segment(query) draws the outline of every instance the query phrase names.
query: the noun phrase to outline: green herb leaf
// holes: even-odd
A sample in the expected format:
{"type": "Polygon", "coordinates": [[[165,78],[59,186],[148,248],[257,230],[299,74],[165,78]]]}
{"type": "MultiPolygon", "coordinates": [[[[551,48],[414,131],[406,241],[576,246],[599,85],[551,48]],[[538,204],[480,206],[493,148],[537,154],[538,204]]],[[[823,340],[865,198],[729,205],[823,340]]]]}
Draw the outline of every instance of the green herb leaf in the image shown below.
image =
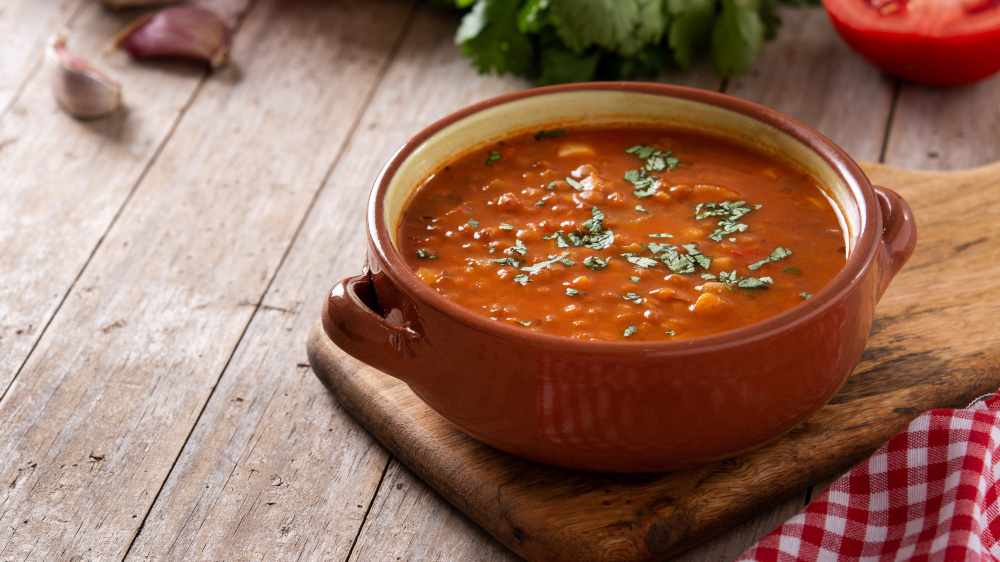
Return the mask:
{"type": "Polygon", "coordinates": [[[633,335],[637,332],[637,329],[635,325],[630,325],[630,326],[626,328],[624,332],[622,337],[629,337],[633,335]]]}
{"type": "Polygon", "coordinates": [[[779,246],[772,252],[768,258],[747,266],[749,270],[753,271],[767,264],[775,262],[792,254],[791,250],[786,249],[779,246]]]}
{"type": "Polygon", "coordinates": [[[470,219],[467,224],[469,224],[473,229],[477,229],[479,226],[479,221],[472,219],[470,219]]]}
{"type": "Polygon", "coordinates": [[[422,249],[417,249],[415,253],[418,257],[422,259],[437,259],[438,255],[435,251],[435,254],[428,250],[422,249]]]}
{"type": "Polygon", "coordinates": [[[485,74],[494,71],[500,74],[511,72],[517,75],[523,75],[531,69],[534,56],[534,48],[530,39],[518,30],[519,3],[507,0],[478,0],[464,17],[456,32],[455,41],[461,48],[462,56],[472,57],[472,65],[485,74]]]}
{"type": "Polygon", "coordinates": [[[523,285],[525,285],[529,282],[532,282],[529,276],[525,274],[519,274],[514,276],[512,280],[516,283],[523,285]]]}
{"type": "Polygon", "coordinates": [[[565,293],[569,296],[574,296],[582,294],[581,292],[574,288],[570,287],[567,287],[565,293]]]}
{"type": "Polygon", "coordinates": [[[631,263],[642,268],[650,268],[655,267],[658,263],[656,259],[643,256],[639,256],[631,253],[621,254],[631,263]]]}
{"type": "Polygon", "coordinates": [[[568,252],[555,257],[550,256],[550,259],[528,266],[521,267],[520,270],[533,274],[549,266],[558,262],[561,262],[570,255],[568,252]]]}
{"type": "Polygon", "coordinates": [[[582,191],[584,187],[581,183],[572,178],[567,176],[564,179],[565,182],[577,191],[582,191]]]}
{"type": "Polygon", "coordinates": [[[502,158],[502,154],[498,151],[492,150],[489,154],[487,158],[486,165],[489,166],[493,166],[494,163],[502,158]]]}
{"type": "Polygon", "coordinates": [[[636,304],[640,304],[644,301],[643,297],[633,292],[629,292],[621,297],[625,300],[630,301],[636,304]]]}
{"type": "Polygon", "coordinates": [[[595,256],[590,256],[585,258],[583,262],[586,267],[593,270],[599,270],[604,269],[607,265],[607,261],[599,257],[595,256]]]}

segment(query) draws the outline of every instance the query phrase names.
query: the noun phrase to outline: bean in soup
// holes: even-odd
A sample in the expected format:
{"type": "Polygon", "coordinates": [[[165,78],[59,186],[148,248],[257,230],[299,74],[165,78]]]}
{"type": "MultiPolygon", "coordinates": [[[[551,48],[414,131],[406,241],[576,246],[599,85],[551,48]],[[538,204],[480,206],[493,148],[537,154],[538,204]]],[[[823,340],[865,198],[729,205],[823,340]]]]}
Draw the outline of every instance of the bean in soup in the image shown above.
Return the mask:
{"type": "Polygon", "coordinates": [[[695,132],[625,126],[546,131],[514,137],[460,157],[427,179],[408,201],[399,223],[399,251],[415,274],[443,296],[483,316],[530,330],[574,338],[605,340],[659,340],[696,337],[722,332],[758,322],[803,302],[829,282],[846,262],[845,238],[837,208],[812,177],[789,164],[730,141],[695,132]]]}

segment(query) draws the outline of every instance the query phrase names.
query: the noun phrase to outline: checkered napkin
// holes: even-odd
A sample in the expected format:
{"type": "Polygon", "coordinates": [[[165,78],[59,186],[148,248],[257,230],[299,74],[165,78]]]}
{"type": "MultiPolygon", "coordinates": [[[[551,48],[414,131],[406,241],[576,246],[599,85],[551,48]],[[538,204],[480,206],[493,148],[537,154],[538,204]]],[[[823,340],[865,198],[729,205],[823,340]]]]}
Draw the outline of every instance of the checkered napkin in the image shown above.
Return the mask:
{"type": "Polygon", "coordinates": [[[842,477],[795,516],[771,532],[741,556],[737,562],[938,560],[942,561],[994,561],[1000,559],[1000,483],[1000,396],[990,395],[961,410],[934,410],[923,414],[871,456],[842,477]]]}

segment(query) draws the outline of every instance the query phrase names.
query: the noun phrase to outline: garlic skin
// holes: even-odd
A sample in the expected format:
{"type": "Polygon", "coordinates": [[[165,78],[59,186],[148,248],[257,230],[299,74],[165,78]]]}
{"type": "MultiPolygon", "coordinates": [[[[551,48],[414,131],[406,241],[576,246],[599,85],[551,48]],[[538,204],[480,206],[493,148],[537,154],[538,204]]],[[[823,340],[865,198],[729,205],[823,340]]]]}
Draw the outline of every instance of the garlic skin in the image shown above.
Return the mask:
{"type": "Polygon", "coordinates": [[[137,20],[117,34],[111,41],[112,48],[122,48],[136,58],[157,57],[181,57],[207,61],[213,70],[225,64],[228,58],[232,42],[231,30],[218,14],[210,10],[196,6],[182,5],[165,9],[137,20]]]}
{"type": "Polygon", "coordinates": [[[67,38],[65,34],[59,34],[51,40],[46,50],[46,60],[50,75],[51,85],[55,98],[66,111],[77,118],[88,119],[105,116],[115,111],[120,103],[121,87],[118,82],[96,68],[87,61],[70,53],[66,48],[67,38]]]}

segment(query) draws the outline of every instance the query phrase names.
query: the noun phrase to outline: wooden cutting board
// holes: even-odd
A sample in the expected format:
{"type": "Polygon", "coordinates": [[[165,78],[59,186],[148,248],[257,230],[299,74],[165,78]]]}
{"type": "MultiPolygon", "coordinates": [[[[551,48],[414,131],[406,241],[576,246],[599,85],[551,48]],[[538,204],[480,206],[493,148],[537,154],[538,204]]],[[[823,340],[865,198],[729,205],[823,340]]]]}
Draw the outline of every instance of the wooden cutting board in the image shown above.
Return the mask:
{"type": "Polygon", "coordinates": [[[782,439],[746,455],[696,469],[662,474],[632,475],[583,473],[537,464],[494,450],[460,433],[420,401],[405,384],[352,359],[329,342],[317,321],[308,343],[313,370],[350,414],[435,490],[516,553],[528,560],[633,560],[664,559],[702,542],[817,482],[840,473],[871,453],[920,413],[934,408],[963,407],[979,396],[1000,389],[1000,331],[997,326],[1000,309],[1000,162],[988,166],[959,172],[913,172],[873,164],[864,166],[872,181],[898,191],[910,204],[918,221],[918,249],[881,299],[869,344],[856,371],[829,404],[782,439]]]}

